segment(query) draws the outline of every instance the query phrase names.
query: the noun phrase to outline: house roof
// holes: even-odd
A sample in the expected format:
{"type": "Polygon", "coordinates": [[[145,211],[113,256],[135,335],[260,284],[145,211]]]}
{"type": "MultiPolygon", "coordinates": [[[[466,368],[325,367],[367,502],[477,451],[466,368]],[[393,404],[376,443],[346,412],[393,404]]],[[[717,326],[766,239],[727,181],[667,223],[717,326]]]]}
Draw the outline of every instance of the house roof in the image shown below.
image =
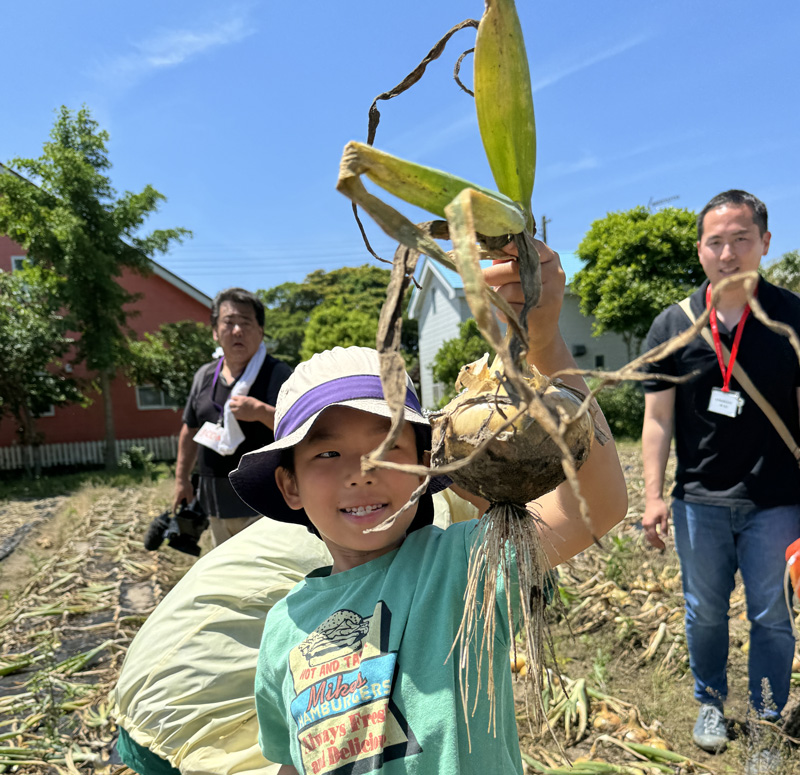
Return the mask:
{"type": "Polygon", "coordinates": [[[413,285],[408,308],[408,316],[413,319],[417,317],[422,300],[433,283],[437,279],[450,299],[463,295],[463,281],[458,273],[449,269],[425,256],[423,261],[416,272],[418,285],[413,285]]]}
{"type": "Polygon", "coordinates": [[[151,259],[149,259],[154,274],[160,277],[171,284],[184,293],[210,309],[214,299],[193,286],[158,263],[151,259]]]}

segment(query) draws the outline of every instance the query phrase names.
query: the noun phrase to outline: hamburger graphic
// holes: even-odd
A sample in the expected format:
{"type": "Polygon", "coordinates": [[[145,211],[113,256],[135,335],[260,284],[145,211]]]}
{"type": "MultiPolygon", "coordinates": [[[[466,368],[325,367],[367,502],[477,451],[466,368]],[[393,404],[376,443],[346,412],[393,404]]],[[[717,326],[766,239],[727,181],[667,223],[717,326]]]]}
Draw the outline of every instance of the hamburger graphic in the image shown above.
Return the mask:
{"type": "Polygon", "coordinates": [[[300,652],[307,661],[310,666],[314,667],[334,659],[359,651],[369,629],[369,621],[351,610],[344,609],[336,612],[326,619],[299,647],[300,652]]]}

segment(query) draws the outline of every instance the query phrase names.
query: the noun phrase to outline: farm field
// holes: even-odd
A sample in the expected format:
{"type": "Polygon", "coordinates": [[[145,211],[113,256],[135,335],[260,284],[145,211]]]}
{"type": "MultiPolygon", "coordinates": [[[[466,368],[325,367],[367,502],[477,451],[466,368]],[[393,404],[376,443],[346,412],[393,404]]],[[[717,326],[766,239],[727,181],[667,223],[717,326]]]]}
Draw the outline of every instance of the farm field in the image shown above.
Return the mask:
{"type": "MultiPolygon", "coordinates": [[[[44,498],[15,497],[0,501],[0,602],[0,772],[59,773],[94,772],[109,775],[120,769],[112,754],[116,732],[107,699],[129,643],[149,613],[195,560],[165,547],[153,554],[144,550],[140,540],[149,521],[166,507],[171,493],[170,479],[111,487],[96,483],[44,498]]],[[[637,525],[643,504],[641,464],[637,444],[620,445],[629,491],[629,514],[623,524],[561,571],[560,602],[551,609],[551,630],[556,658],[548,704],[553,733],[529,728],[524,681],[517,683],[519,729],[528,772],[568,772],[562,751],[577,764],[571,772],[660,773],[714,772],[723,775],[741,773],[750,741],[746,721],[746,668],[748,633],[741,587],[734,592],[731,614],[730,698],[726,708],[735,736],[725,753],[713,757],[694,747],[690,735],[696,713],[684,641],[680,579],[675,552],[659,553],[645,546],[637,525]],[[594,764],[580,765],[588,757],[594,764]]],[[[783,735],[784,773],[800,772],[800,754],[783,735]]],[[[800,689],[792,689],[786,733],[798,736],[795,709],[800,689]]]]}

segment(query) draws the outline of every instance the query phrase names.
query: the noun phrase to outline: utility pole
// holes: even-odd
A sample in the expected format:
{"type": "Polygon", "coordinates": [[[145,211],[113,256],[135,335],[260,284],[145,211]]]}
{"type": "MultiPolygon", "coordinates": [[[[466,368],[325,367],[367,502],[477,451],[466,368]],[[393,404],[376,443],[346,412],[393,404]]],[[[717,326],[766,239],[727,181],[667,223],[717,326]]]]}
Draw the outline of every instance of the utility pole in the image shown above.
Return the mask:
{"type": "Polygon", "coordinates": [[[544,214],[542,217],[542,241],[547,245],[547,224],[553,221],[544,214]]]}

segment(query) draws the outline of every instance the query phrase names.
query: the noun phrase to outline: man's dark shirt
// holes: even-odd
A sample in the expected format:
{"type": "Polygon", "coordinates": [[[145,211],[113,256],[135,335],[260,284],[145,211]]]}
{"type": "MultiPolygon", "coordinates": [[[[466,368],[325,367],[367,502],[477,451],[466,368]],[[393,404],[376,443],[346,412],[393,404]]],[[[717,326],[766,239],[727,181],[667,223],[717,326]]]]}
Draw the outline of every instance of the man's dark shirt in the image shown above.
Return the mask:
{"type": "MultiPolygon", "coordinates": [[[[745,403],[739,416],[732,418],[707,411],[713,387],[722,388],[723,379],[716,353],[702,337],[698,336],[684,348],[647,368],[650,373],[680,376],[699,371],[688,383],[676,386],[675,419],[677,466],[674,496],[686,501],[729,506],[753,504],[761,508],[800,503],[800,469],[786,445],[762,411],[732,377],[730,389],[739,391],[745,403]]],[[[800,381],[798,357],[787,338],[768,329],[751,312],[745,323],[737,360],[761,393],[774,408],[796,439],[800,438],[797,392],[800,381]]],[[[800,334],[800,298],[793,293],[760,279],[757,299],[770,319],[786,323],[800,334]]],[[[651,327],[646,344],[648,350],[688,329],[691,324],[685,313],[675,304],[658,316],[651,327]]],[[[698,318],[705,309],[707,282],[691,296],[691,307],[698,318]]],[[[730,331],[719,321],[720,339],[730,352],[736,328],[730,331]]],[[[668,389],[673,383],[650,380],[643,383],[646,393],[668,389]]]]}
{"type": "MultiPolygon", "coordinates": [[[[218,361],[202,365],[195,375],[183,416],[183,423],[191,428],[200,428],[206,420],[216,424],[222,412],[214,404],[224,406],[235,383],[227,384],[221,372],[212,393],[212,383],[218,361]]],[[[236,468],[242,455],[274,441],[273,430],[258,421],[238,421],[245,438],[232,455],[223,456],[204,446],[199,446],[198,471],[201,476],[227,477],[228,473],[236,468]]],[[[274,406],[281,386],[292,373],[292,369],[285,363],[267,355],[256,379],[248,392],[249,396],[274,406]]]]}

